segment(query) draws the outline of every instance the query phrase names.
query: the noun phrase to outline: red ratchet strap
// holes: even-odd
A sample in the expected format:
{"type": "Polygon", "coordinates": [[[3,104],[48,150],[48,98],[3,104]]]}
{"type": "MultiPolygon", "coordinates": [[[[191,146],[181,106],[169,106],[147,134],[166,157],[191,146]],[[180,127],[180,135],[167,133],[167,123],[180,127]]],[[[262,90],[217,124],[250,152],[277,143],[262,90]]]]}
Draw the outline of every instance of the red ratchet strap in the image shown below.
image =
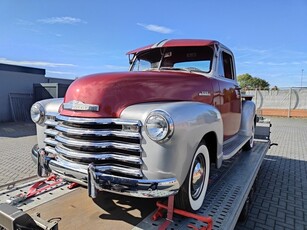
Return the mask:
{"type": "Polygon", "coordinates": [[[37,182],[33,185],[31,186],[26,195],[27,199],[28,198],[35,196],[40,193],[47,190],[56,185],[61,183],[62,181],[62,179],[60,178],[56,179],[58,178],[54,175],[51,176],[45,180],[37,182]],[[50,181],[55,181],[52,183],[46,183],[50,181]]]}
{"type": "Polygon", "coordinates": [[[35,196],[42,192],[46,191],[59,184],[62,183],[62,179],[60,178],[58,178],[54,175],[53,175],[48,178],[44,180],[40,181],[37,182],[30,187],[27,193],[27,194],[22,193],[17,195],[13,197],[10,197],[8,201],[6,202],[12,205],[16,205],[21,202],[27,199],[35,196]]]}
{"type": "MultiPolygon", "coordinates": [[[[166,220],[159,228],[159,230],[165,230],[170,224],[173,220],[173,215],[174,213],[182,216],[195,219],[202,222],[206,224],[206,226],[201,227],[199,230],[212,230],[213,222],[212,218],[199,215],[193,213],[178,209],[174,208],[174,195],[168,197],[168,205],[163,204],[158,201],[156,204],[158,208],[156,212],[153,214],[152,219],[154,221],[158,220],[159,218],[163,216],[163,209],[167,210],[167,216],[166,220]]],[[[197,230],[199,229],[198,228],[191,224],[187,227],[194,229],[192,230],[197,230]]]]}

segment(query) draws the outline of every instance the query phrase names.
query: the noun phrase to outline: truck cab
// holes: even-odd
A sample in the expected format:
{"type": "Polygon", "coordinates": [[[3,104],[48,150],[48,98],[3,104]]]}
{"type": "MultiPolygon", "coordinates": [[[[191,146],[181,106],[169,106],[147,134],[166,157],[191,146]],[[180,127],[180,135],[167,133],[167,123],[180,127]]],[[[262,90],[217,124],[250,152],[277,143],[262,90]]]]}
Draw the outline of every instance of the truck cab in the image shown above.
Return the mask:
{"type": "Polygon", "coordinates": [[[199,83],[203,86],[204,90],[200,92],[195,87],[195,94],[199,94],[193,100],[213,105],[218,108],[222,115],[223,119],[224,135],[224,140],[228,139],[238,133],[241,119],[241,101],[240,88],[237,81],[233,54],[227,47],[216,41],[201,40],[165,40],[156,44],[128,52],[128,55],[132,55],[130,71],[162,71],[185,72],[192,73],[204,76],[203,83],[200,79],[199,83]],[[205,79],[209,77],[212,84],[208,84],[205,79]]]}
{"type": "Polygon", "coordinates": [[[32,148],[32,158],[37,164],[39,176],[47,176],[52,173],[88,187],[89,197],[96,198],[98,191],[107,191],[124,195],[148,198],[165,197],[176,194],[175,203],[177,207],[187,210],[197,211],[201,206],[205,198],[211,164],[219,169],[224,159],[229,159],[242,148],[248,150],[253,147],[254,131],[256,118],[254,102],[242,98],[236,78],[234,58],[230,49],[215,40],[166,40],[128,52],[130,67],[128,72],[92,74],[75,80],[68,89],[64,99],[54,99],[37,102],[31,107],[31,118],[37,125],[38,144],[32,148]]]}

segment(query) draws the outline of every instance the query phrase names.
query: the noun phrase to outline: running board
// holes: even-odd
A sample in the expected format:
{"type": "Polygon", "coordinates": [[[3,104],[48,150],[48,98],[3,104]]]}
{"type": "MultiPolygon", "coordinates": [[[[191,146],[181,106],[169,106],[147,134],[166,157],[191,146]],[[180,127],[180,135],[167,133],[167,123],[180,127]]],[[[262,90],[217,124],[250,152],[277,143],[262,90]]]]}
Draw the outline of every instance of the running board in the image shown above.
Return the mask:
{"type": "Polygon", "coordinates": [[[250,138],[250,137],[243,136],[241,135],[237,135],[232,141],[228,143],[223,145],[223,160],[225,160],[229,159],[237,153],[245,144],[250,138]]]}

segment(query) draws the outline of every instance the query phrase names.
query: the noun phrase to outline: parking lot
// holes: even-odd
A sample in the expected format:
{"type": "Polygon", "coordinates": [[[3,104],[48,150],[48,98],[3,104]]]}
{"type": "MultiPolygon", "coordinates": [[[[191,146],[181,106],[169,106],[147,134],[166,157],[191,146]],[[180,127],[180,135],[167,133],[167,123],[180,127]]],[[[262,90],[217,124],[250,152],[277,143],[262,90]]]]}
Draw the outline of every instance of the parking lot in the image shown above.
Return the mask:
{"type": "MultiPolygon", "coordinates": [[[[249,215],[246,221],[237,224],[236,229],[307,229],[307,149],[307,119],[270,118],[273,126],[272,129],[271,139],[273,143],[278,143],[278,146],[273,146],[268,152],[260,169],[256,183],[256,191],[253,198],[249,215]]],[[[0,190],[12,186],[15,182],[22,183],[22,181],[35,177],[36,169],[31,159],[30,154],[31,148],[36,143],[35,130],[35,126],[30,123],[6,123],[0,125],[0,142],[1,150],[0,173],[0,190]]]]}

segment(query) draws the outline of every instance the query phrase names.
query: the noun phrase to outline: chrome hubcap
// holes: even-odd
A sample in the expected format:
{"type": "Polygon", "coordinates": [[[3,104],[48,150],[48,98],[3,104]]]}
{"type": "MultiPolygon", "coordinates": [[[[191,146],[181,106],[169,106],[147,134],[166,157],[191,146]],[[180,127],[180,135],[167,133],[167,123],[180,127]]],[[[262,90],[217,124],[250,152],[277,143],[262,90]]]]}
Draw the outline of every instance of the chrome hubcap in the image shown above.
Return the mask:
{"type": "Polygon", "coordinates": [[[205,167],[205,160],[204,158],[200,153],[195,160],[193,167],[191,185],[191,194],[193,199],[196,200],[200,195],[202,191],[205,179],[206,170],[205,167]]]}

